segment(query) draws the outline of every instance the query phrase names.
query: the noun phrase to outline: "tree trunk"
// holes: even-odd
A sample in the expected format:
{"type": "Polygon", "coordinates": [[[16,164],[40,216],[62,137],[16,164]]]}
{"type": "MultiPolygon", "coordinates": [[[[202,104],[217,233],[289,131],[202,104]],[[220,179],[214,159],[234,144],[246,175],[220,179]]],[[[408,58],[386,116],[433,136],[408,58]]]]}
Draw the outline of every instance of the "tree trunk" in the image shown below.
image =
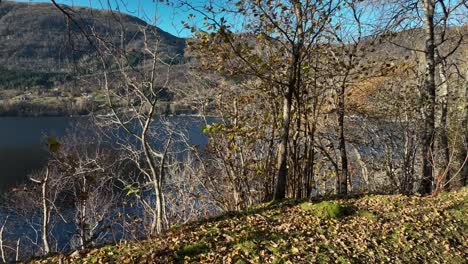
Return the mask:
{"type": "MultiPolygon", "coordinates": [[[[444,175],[444,188],[450,189],[450,185],[451,172],[449,167],[450,163],[450,158],[449,141],[447,132],[448,106],[448,80],[446,72],[445,67],[444,61],[439,61],[438,68],[441,82],[440,89],[438,93],[438,99],[440,106],[440,113],[438,117],[438,123],[437,127],[439,138],[439,145],[442,152],[442,161],[441,165],[440,170],[437,174],[444,175]]],[[[436,58],[440,60],[440,55],[438,54],[438,50],[436,50],[436,58]]]]}
{"type": "MultiPolygon", "coordinates": [[[[462,123],[461,121],[462,130],[464,133],[464,144],[461,144],[460,156],[459,158],[460,162],[460,166],[464,166],[461,169],[461,180],[462,186],[468,186],[468,131],[468,89],[466,89],[462,84],[461,88],[465,90],[463,95],[463,90],[461,95],[464,96],[464,100],[461,101],[464,102],[463,111],[464,109],[464,116],[462,116],[462,123]]],[[[467,73],[467,78],[468,76],[468,71],[467,73]]]]}
{"type": "MultiPolygon", "coordinates": [[[[400,183],[400,192],[408,195],[412,193],[414,188],[414,164],[416,147],[414,143],[414,133],[407,128],[405,128],[404,137],[404,168],[403,179],[400,183]]],[[[409,121],[406,114],[405,118],[405,122],[408,123],[409,121]]]]}
{"type": "Polygon", "coordinates": [[[280,139],[280,143],[278,147],[278,170],[276,186],[274,196],[274,200],[281,200],[285,198],[286,192],[286,187],[288,170],[287,166],[288,148],[289,135],[291,115],[292,99],[292,87],[288,87],[288,90],[286,94],[283,99],[283,106],[281,132],[280,139]]]}
{"type": "Polygon", "coordinates": [[[162,192],[161,185],[158,181],[154,181],[154,185],[156,204],[156,210],[154,211],[153,220],[151,231],[152,235],[159,234],[162,232],[163,228],[163,219],[164,215],[163,214],[164,210],[164,206],[162,192]]]}
{"type": "Polygon", "coordinates": [[[49,170],[48,166],[46,169],[46,173],[44,178],[42,181],[42,196],[43,214],[42,229],[42,233],[43,249],[45,254],[49,254],[51,252],[48,240],[49,226],[49,221],[50,211],[49,204],[47,196],[48,192],[49,170]]]}
{"type": "Polygon", "coordinates": [[[88,195],[87,193],[86,184],[87,184],[85,175],[84,177],[83,175],[82,178],[81,186],[78,191],[78,197],[77,197],[79,202],[78,206],[79,208],[78,223],[80,238],[80,249],[85,249],[86,243],[88,238],[87,233],[87,226],[86,216],[87,212],[86,201],[88,195]]]}
{"type": "Polygon", "coordinates": [[[315,174],[315,149],[314,145],[315,139],[315,119],[312,125],[312,130],[309,135],[310,145],[308,163],[308,171],[306,187],[307,187],[307,191],[306,198],[310,199],[312,195],[313,187],[314,186],[312,186],[315,174]]]}
{"type": "Polygon", "coordinates": [[[468,132],[466,129],[468,122],[468,117],[464,120],[465,132],[464,146],[461,147],[463,148],[460,154],[460,164],[463,166],[461,170],[461,178],[462,186],[468,186],[468,159],[467,161],[468,155],[468,132]]]}
{"type": "Polygon", "coordinates": [[[337,191],[339,195],[347,195],[348,191],[347,187],[349,170],[348,172],[348,159],[346,149],[346,142],[344,134],[344,129],[345,107],[345,84],[343,84],[339,95],[338,110],[338,114],[339,136],[339,148],[341,160],[341,172],[338,176],[337,181],[337,191]]]}
{"type": "Polygon", "coordinates": [[[153,217],[151,226],[150,235],[161,234],[163,227],[163,222],[164,212],[162,188],[162,180],[164,169],[164,160],[169,143],[170,145],[170,140],[166,147],[165,152],[162,157],[160,170],[158,171],[154,158],[157,158],[152,153],[150,145],[147,138],[151,124],[153,120],[155,110],[157,101],[153,101],[155,102],[151,102],[151,107],[144,124],[143,129],[141,133],[141,137],[140,141],[142,145],[143,149],[144,157],[148,166],[150,170],[150,175],[155,195],[156,208],[152,210],[153,217]]]}
{"type": "Polygon", "coordinates": [[[274,200],[283,200],[286,196],[286,190],[288,171],[287,165],[288,151],[288,145],[290,129],[292,101],[294,92],[297,92],[300,86],[301,74],[301,54],[304,43],[303,24],[304,12],[301,4],[298,0],[293,1],[297,24],[297,35],[298,37],[297,42],[291,42],[292,48],[292,60],[290,65],[289,80],[287,88],[283,96],[283,112],[281,129],[280,142],[278,149],[278,172],[274,196],[274,200]]]}
{"type": "Polygon", "coordinates": [[[434,23],[434,14],[435,4],[434,0],[424,0],[425,24],[426,38],[425,49],[426,69],[424,85],[424,90],[422,94],[422,98],[425,128],[423,135],[422,142],[423,146],[422,150],[423,160],[423,170],[420,191],[423,194],[430,194],[432,191],[432,187],[434,179],[433,172],[433,166],[434,142],[433,138],[435,127],[435,100],[436,96],[435,73],[435,46],[434,23]]]}
{"type": "Polygon", "coordinates": [[[359,165],[361,170],[361,176],[365,184],[366,191],[373,191],[372,187],[371,189],[371,184],[369,181],[368,171],[367,167],[359,150],[358,146],[354,145],[356,144],[351,144],[354,154],[356,157],[356,161],[359,165]]]}
{"type": "Polygon", "coordinates": [[[3,262],[3,263],[7,263],[7,262],[4,249],[3,240],[3,236],[4,228],[8,220],[8,215],[4,222],[0,228],[0,248],[1,258],[3,262]]]}

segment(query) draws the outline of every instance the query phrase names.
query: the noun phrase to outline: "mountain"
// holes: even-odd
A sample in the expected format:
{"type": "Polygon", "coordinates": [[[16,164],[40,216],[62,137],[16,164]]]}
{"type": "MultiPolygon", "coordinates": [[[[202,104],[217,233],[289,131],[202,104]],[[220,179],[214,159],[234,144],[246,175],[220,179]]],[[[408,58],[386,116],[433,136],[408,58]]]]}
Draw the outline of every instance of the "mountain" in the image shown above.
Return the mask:
{"type": "MultiPolygon", "coordinates": [[[[148,32],[154,32],[160,42],[160,47],[159,51],[169,58],[178,55],[183,55],[185,40],[174,36],[156,27],[149,25],[141,19],[125,14],[113,11],[92,9],[91,8],[62,6],[71,14],[79,26],[69,22],[63,13],[50,3],[23,3],[6,1],[0,3],[0,67],[12,71],[20,71],[24,76],[24,71],[43,72],[68,72],[73,69],[73,65],[77,63],[81,66],[91,64],[95,61],[95,51],[86,38],[81,34],[83,29],[88,35],[93,32],[103,38],[112,45],[120,46],[122,39],[128,50],[139,52],[144,49],[144,39],[143,28],[148,32]]],[[[155,38],[150,38],[151,42],[155,38]]]]}

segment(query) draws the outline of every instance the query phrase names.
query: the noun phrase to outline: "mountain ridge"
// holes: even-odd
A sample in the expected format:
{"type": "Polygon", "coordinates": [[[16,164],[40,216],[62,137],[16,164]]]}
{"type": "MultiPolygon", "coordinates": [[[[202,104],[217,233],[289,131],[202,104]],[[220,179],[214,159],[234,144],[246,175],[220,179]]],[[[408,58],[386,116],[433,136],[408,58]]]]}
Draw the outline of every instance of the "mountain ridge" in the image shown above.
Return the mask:
{"type": "Polygon", "coordinates": [[[88,34],[92,31],[101,36],[107,37],[111,44],[116,45],[120,44],[122,28],[124,32],[123,37],[124,43],[129,49],[142,50],[144,46],[144,37],[141,31],[142,28],[156,32],[161,43],[161,52],[170,57],[183,56],[185,45],[185,39],[177,37],[136,17],[115,11],[101,10],[84,7],[72,7],[64,5],[62,6],[72,12],[74,18],[81,28],[72,25],[59,10],[50,3],[28,3],[5,1],[0,3],[0,65],[10,70],[28,70],[50,72],[69,72],[73,67],[73,62],[86,65],[91,63],[92,58],[96,55],[94,50],[81,34],[80,30],[84,28],[88,34]]]}

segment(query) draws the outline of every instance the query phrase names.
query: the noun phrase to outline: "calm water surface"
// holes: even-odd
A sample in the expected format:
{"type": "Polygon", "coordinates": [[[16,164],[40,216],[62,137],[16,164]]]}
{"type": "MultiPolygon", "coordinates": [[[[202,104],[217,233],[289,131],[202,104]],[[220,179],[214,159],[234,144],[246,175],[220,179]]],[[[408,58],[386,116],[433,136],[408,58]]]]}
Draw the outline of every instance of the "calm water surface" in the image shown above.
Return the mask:
{"type": "Polygon", "coordinates": [[[47,158],[47,154],[43,139],[46,135],[59,137],[63,136],[72,123],[77,121],[79,118],[61,117],[2,117],[0,120],[0,190],[4,191],[23,182],[28,173],[30,173],[41,168],[47,158]]]}
{"type": "MultiPolygon", "coordinates": [[[[44,164],[47,158],[47,153],[44,142],[45,136],[63,137],[76,122],[82,121],[85,117],[0,117],[0,192],[4,192],[10,188],[17,186],[25,180],[28,174],[40,169],[44,164]]],[[[187,131],[190,142],[193,144],[205,145],[207,141],[206,137],[201,133],[202,122],[199,118],[193,117],[173,117],[170,120],[187,131]]]]}

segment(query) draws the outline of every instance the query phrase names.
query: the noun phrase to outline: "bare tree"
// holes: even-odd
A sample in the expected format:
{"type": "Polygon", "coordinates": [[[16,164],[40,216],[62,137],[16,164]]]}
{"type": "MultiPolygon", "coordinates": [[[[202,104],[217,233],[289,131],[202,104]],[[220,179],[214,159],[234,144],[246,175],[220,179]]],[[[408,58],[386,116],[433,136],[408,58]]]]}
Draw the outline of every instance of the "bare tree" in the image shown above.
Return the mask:
{"type": "Polygon", "coordinates": [[[106,144],[103,138],[102,132],[92,124],[92,120],[85,120],[91,124],[80,123],[74,127],[69,131],[68,135],[61,139],[62,144],[60,150],[54,154],[51,160],[51,165],[55,167],[60,173],[61,180],[68,182],[68,186],[62,195],[74,202],[74,221],[77,231],[75,235],[78,241],[72,241],[73,246],[83,249],[90,244],[94,244],[102,238],[106,236],[106,231],[109,230],[112,224],[112,216],[119,204],[120,200],[117,186],[116,171],[119,167],[118,160],[118,153],[111,148],[110,144],[106,144]]]}
{"type": "Polygon", "coordinates": [[[49,204],[50,202],[48,197],[49,191],[49,174],[50,176],[49,168],[47,167],[45,172],[45,176],[41,180],[33,178],[30,178],[30,180],[41,185],[41,192],[42,198],[41,196],[42,204],[42,212],[43,216],[42,221],[42,239],[44,251],[45,254],[49,254],[51,251],[49,244],[49,237],[48,239],[49,233],[50,206],[49,204]]]}
{"type": "MultiPolygon", "coordinates": [[[[52,210],[56,207],[55,202],[60,192],[62,191],[61,188],[56,188],[59,186],[57,177],[52,178],[51,173],[51,164],[46,164],[44,171],[40,172],[35,176],[31,176],[29,179],[34,183],[39,184],[41,191],[40,190],[41,198],[40,198],[42,209],[42,228],[41,232],[43,251],[46,255],[47,254],[51,253],[51,247],[49,243],[50,225],[50,221],[52,210]]],[[[50,153],[56,153],[61,149],[61,145],[56,139],[52,137],[48,137],[47,140],[48,149],[50,153]]],[[[56,172],[54,175],[58,175],[56,172]]]]}

